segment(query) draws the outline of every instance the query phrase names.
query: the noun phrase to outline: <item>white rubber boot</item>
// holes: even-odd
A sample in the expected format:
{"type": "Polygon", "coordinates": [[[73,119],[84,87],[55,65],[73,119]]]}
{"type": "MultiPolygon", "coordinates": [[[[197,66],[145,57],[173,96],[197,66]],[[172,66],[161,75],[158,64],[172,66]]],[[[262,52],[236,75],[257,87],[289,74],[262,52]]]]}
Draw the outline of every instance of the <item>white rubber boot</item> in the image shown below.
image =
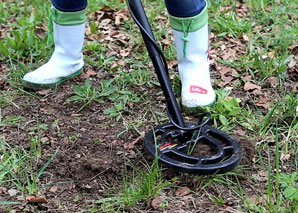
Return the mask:
{"type": "Polygon", "coordinates": [[[187,108],[194,108],[212,105],[216,101],[216,96],[211,84],[209,68],[208,53],[208,44],[209,40],[208,35],[208,20],[207,7],[205,7],[203,11],[195,17],[181,18],[170,16],[170,20],[173,31],[176,46],[178,61],[178,68],[182,86],[181,97],[182,95],[182,105],[187,108]]]}
{"type": "Polygon", "coordinates": [[[59,11],[55,8],[52,8],[51,13],[53,21],[53,35],[54,39],[55,49],[49,61],[34,71],[26,74],[23,78],[23,85],[28,88],[31,88],[37,90],[44,89],[57,86],[64,81],[74,77],[80,74],[83,66],[84,66],[82,51],[84,41],[85,25],[86,18],[85,14],[85,10],[76,12],[65,12],[59,11]]]}

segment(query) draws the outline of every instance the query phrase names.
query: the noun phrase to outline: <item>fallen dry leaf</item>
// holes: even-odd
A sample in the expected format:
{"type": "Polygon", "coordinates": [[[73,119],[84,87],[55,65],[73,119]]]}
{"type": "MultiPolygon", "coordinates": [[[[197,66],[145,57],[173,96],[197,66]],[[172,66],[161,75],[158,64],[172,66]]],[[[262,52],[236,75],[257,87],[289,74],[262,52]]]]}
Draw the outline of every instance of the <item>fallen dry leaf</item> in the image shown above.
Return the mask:
{"type": "Polygon", "coordinates": [[[170,69],[174,68],[173,67],[178,65],[178,64],[177,60],[172,60],[174,61],[169,61],[167,62],[169,70],[170,69]]]}
{"type": "Polygon", "coordinates": [[[40,27],[36,27],[35,32],[35,33],[39,38],[44,39],[46,37],[47,33],[44,29],[40,27]]]}
{"type": "Polygon", "coordinates": [[[281,154],[280,160],[286,160],[286,161],[290,159],[291,157],[291,155],[289,154],[281,154]]]}
{"type": "Polygon", "coordinates": [[[100,24],[102,25],[100,26],[105,26],[109,24],[109,22],[110,24],[112,20],[110,19],[103,19],[100,24]]]}
{"type": "Polygon", "coordinates": [[[26,197],[26,201],[32,203],[46,203],[48,202],[44,196],[41,196],[37,197],[36,195],[32,194],[31,194],[26,197]]]}
{"type": "Polygon", "coordinates": [[[245,41],[249,41],[250,39],[248,35],[244,34],[243,33],[243,38],[245,41]]]}
{"type": "Polygon", "coordinates": [[[97,75],[97,72],[93,70],[87,70],[86,74],[90,76],[94,76],[97,75]]]}
{"type": "Polygon", "coordinates": [[[127,16],[128,12],[125,8],[124,10],[121,10],[113,14],[115,14],[115,25],[118,25],[116,26],[120,25],[122,18],[125,22],[126,20],[127,22],[128,18],[127,16]]]}
{"type": "Polygon", "coordinates": [[[233,129],[233,133],[236,135],[238,135],[242,136],[246,135],[246,131],[242,129],[235,129],[234,131],[233,129]]]}
{"type": "Polygon", "coordinates": [[[244,90],[247,91],[257,89],[257,90],[261,90],[261,87],[252,83],[249,81],[247,81],[244,86],[244,90]]]}
{"type": "Polygon", "coordinates": [[[3,88],[5,85],[7,80],[7,76],[5,75],[0,75],[0,88],[3,88]]]}
{"type": "Polygon", "coordinates": [[[0,187],[0,194],[7,194],[7,188],[4,187],[0,187]]]}
{"type": "Polygon", "coordinates": [[[254,176],[256,177],[258,181],[264,182],[268,181],[268,173],[269,172],[265,171],[260,170],[259,172],[258,170],[258,174],[254,176]]]}
{"type": "Polygon", "coordinates": [[[122,66],[122,67],[126,66],[126,62],[123,60],[121,59],[117,61],[118,65],[122,66]]]}
{"type": "Polygon", "coordinates": [[[235,77],[229,76],[223,76],[221,77],[222,81],[217,85],[221,87],[222,87],[231,83],[234,78],[235,77]]]}
{"type": "Polygon", "coordinates": [[[115,25],[120,25],[121,21],[121,17],[122,16],[116,15],[115,20],[115,25]]]}
{"type": "Polygon", "coordinates": [[[297,93],[298,93],[298,81],[293,87],[294,92],[297,93]]]}
{"type": "Polygon", "coordinates": [[[167,39],[164,39],[160,42],[167,46],[169,46],[171,43],[172,42],[167,39]]]}
{"type": "Polygon", "coordinates": [[[252,91],[251,94],[256,95],[263,95],[263,92],[260,90],[255,89],[255,90],[252,91]]]}
{"type": "Polygon", "coordinates": [[[219,68],[219,70],[221,77],[222,81],[218,84],[221,88],[222,87],[231,83],[234,78],[237,74],[237,71],[234,69],[228,66],[223,66],[219,68]]]}
{"type": "Polygon", "coordinates": [[[258,199],[256,196],[257,195],[252,195],[252,196],[249,200],[256,205],[260,203],[259,197],[258,199]]]}
{"type": "Polygon", "coordinates": [[[52,186],[49,190],[49,191],[54,193],[58,190],[58,186],[52,186]]]}
{"type": "Polygon", "coordinates": [[[124,144],[123,145],[124,149],[129,150],[134,148],[134,144],[132,143],[126,143],[124,144]]]}
{"type": "Polygon", "coordinates": [[[275,55],[275,50],[274,50],[270,52],[269,51],[268,56],[269,58],[274,59],[275,55]]]}
{"type": "Polygon", "coordinates": [[[262,107],[266,109],[269,109],[270,107],[270,100],[267,99],[269,98],[266,98],[264,96],[260,97],[260,98],[255,101],[257,102],[255,102],[257,106],[262,107]]]}
{"type": "Polygon", "coordinates": [[[222,54],[221,57],[223,60],[232,61],[236,58],[236,51],[235,49],[231,49],[230,48],[226,49],[222,54]]]}
{"type": "Polygon", "coordinates": [[[81,114],[74,113],[70,115],[72,116],[70,117],[77,117],[81,116],[81,114]]]}
{"type": "Polygon", "coordinates": [[[186,187],[181,187],[176,190],[175,195],[178,196],[183,196],[187,195],[191,193],[191,191],[188,187],[184,186],[186,187]]]}
{"type": "Polygon", "coordinates": [[[272,88],[276,88],[277,87],[279,83],[278,78],[274,77],[269,77],[267,80],[267,81],[272,88]]]}
{"type": "Polygon", "coordinates": [[[120,54],[122,57],[126,57],[130,54],[130,50],[128,49],[123,49],[125,50],[120,50],[120,54]]]}
{"type": "Polygon", "coordinates": [[[289,63],[288,66],[289,68],[293,68],[296,64],[296,60],[293,58],[292,58],[289,63]]]}
{"type": "Polygon", "coordinates": [[[158,197],[155,198],[150,201],[149,202],[149,206],[148,204],[149,208],[151,208],[155,209],[155,210],[159,208],[161,203],[162,203],[162,199],[158,197]]]}
{"type": "Polygon", "coordinates": [[[133,142],[133,144],[135,144],[142,140],[143,138],[143,136],[140,136],[136,138],[133,142]]]}
{"type": "Polygon", "coordinates": [[[97,72],[93,70],[87,70],[86,72],[82,72],[79,77],[82,79],[86,79],[92,76],[96,76],[97,74],[97,72]]]}
{"type": "Polygon", "coordinates": [[[50,94],[52,91],[52,89],[45,89],[47,90],[42,90],[37,92],[37,94],[44,96],[50,94]]]}

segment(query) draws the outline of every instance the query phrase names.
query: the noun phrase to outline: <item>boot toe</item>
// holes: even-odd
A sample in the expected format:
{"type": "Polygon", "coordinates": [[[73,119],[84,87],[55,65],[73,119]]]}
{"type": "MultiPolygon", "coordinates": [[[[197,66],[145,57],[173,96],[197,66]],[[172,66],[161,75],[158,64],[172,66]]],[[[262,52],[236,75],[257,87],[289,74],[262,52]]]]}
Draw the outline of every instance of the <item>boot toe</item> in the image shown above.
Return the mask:
{"type": "Polygon", "coordinates": [[[57,80],[58,79],[51,78],[47,78],[43,75],[41,75],[41,73],[35,71],[31,72],[30,72],[25,75],[24,74],[23,81],[29,82],[35,84],[51,84],[56,82],[57,80]]]}
{"type": "Polygon", "coordinates": [[[182,103],[183,107],[188,108],[192,108],[209,106],[215,103],[216,97],[214,90],[212,88],[210,89],[208,94],[189,93],[182,93],[182,103]]]}

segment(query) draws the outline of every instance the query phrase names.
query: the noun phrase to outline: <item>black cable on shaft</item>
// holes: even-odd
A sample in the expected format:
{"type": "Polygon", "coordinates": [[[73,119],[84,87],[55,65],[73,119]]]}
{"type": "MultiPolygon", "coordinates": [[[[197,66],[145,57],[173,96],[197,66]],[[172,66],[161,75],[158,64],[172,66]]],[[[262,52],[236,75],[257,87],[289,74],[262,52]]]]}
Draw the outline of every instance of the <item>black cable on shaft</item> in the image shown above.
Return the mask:
{"type": "Polygon", "coordinates": [[[159,46],[156,42],[154,38],[152,38],[146,30],[141,24],[135,16],[132,9],[131,9],[129,1],[127,0],[127,3],[129,11],[133,19],[139,28],[142,33],[148,38],[151,43],[156,49],[160,56],[164,65],[164,67],[168,75],[169,75],[168,67],[166,59],[163,53],[163,52],[159,46]]]}

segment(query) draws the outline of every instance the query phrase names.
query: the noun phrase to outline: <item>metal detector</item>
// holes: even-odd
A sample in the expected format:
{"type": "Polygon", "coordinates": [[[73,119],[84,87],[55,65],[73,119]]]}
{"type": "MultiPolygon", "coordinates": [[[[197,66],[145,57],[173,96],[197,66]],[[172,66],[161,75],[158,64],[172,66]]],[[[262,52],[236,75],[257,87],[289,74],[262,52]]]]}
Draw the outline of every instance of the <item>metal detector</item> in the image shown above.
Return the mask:
{"type": "Polygon", "coordinates": [[[154,37],[143,6],[141,0],[127,0],[128,8],[133,19],[139,28],[153,65],[166,101],[168,117],[171,123],[163,124],[156,127],[152,130],[146,133],[145,138],[145,146],[151,155],[157,157],[160,162],[177,171],[205,175],[228,172],[236,167],[240,161],[242,153],[239,143],[232,137],[220,130],[207,125],[211,118],[211,114],[207,112],[202,115],[198,124],[190,123],[185,123],[172,89],[170,83],[167,63],[162,51],[156,42],[154,37]],[[208,146],[209,151],[207,155],[201,154],[197,148],[203,146],[208,146]]]}

